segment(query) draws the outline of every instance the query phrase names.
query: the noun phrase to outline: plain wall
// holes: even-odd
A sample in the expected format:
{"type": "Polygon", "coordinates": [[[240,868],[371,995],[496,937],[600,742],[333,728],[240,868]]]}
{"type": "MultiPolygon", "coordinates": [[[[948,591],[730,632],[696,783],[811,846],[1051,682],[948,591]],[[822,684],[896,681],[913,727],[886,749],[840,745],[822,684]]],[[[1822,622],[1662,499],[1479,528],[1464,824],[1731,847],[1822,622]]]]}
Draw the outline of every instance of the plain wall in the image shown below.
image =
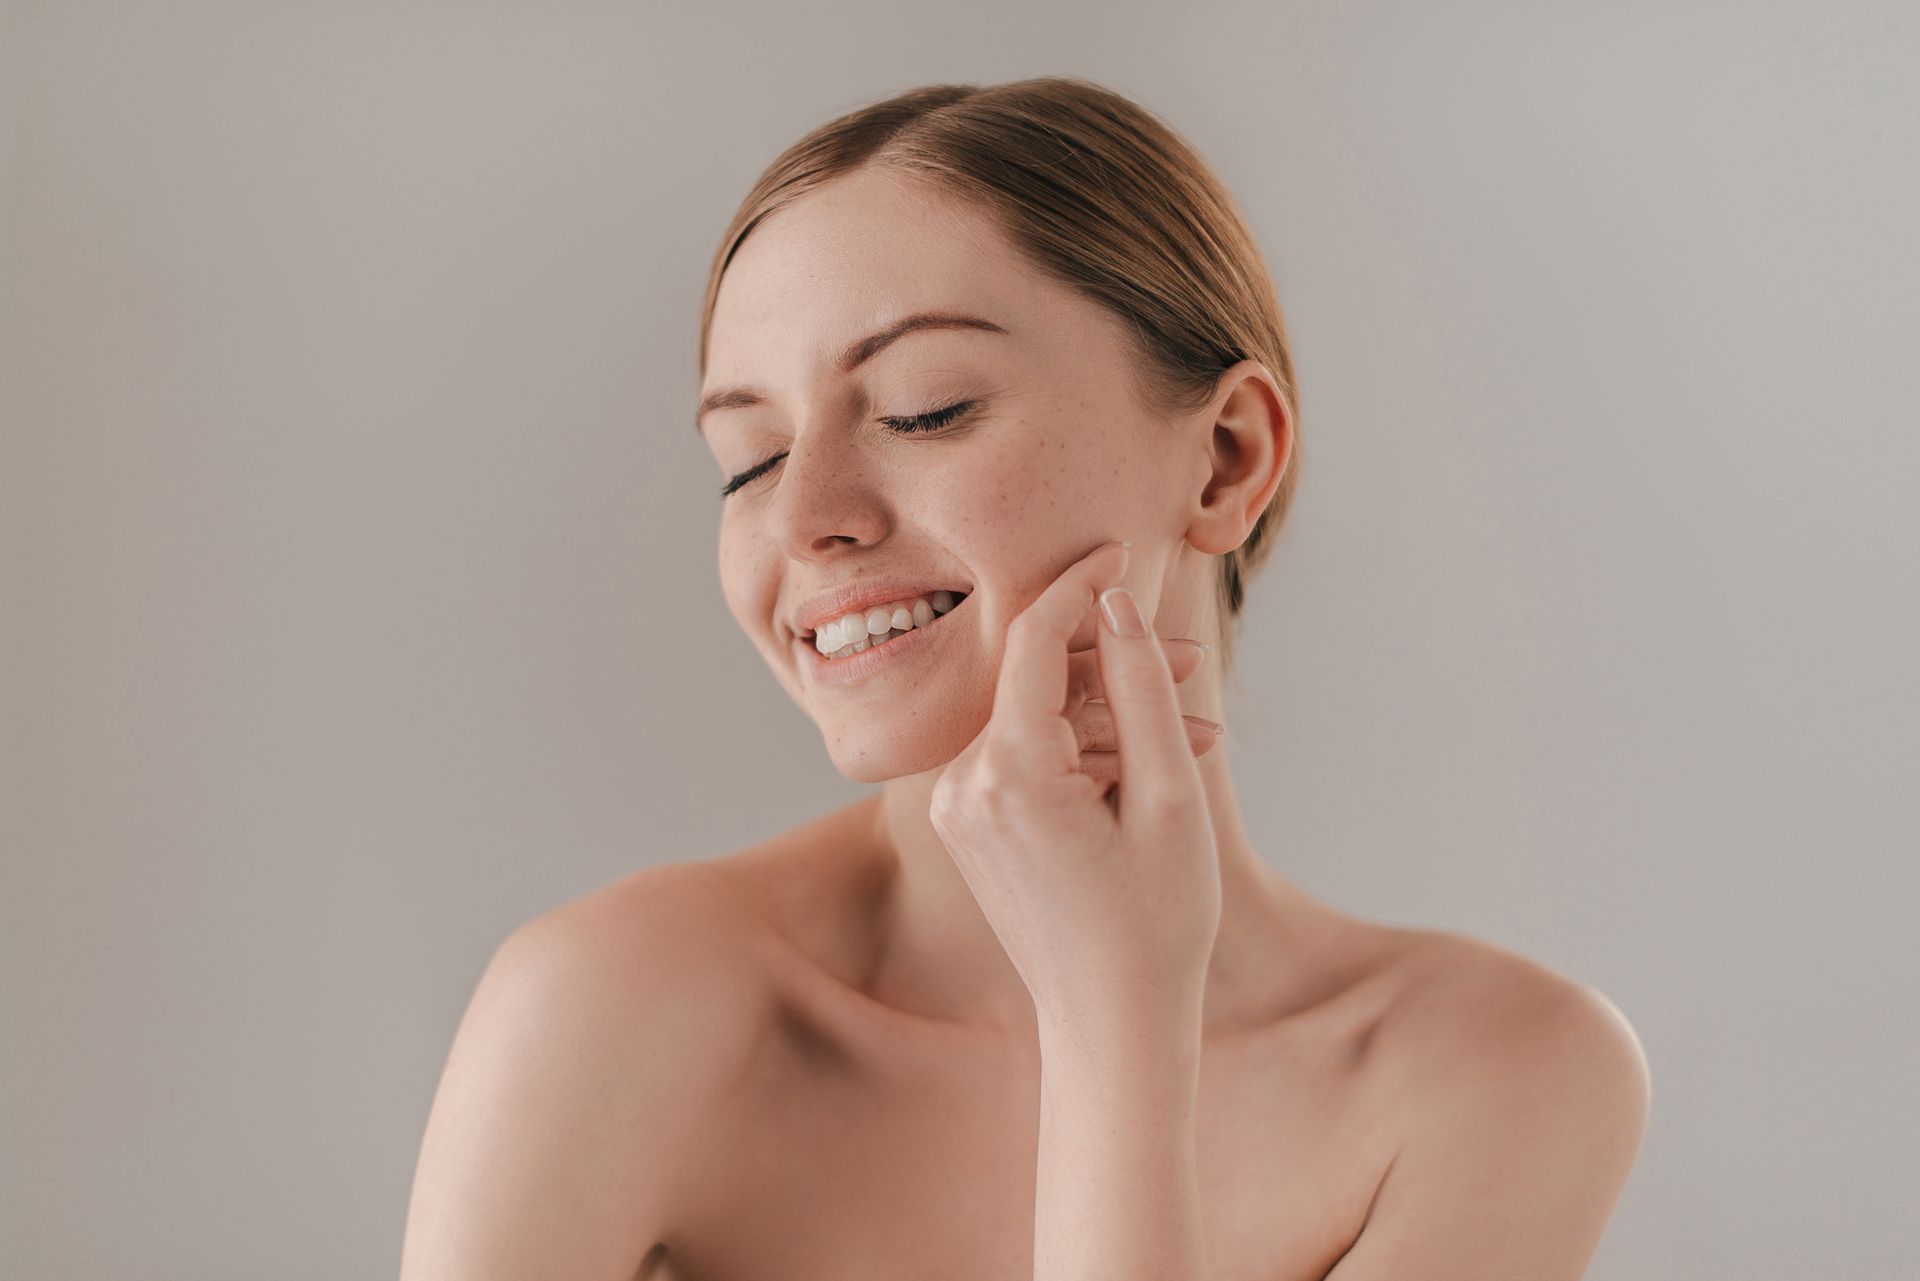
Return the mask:
{"type": "Polygon", "coordinates": [[[788,141],[837,112],[915,84],[1081,74],[1132,95],[1194,141],[1235,193],[1273,266],[1300,370],[1303,488],[1243,624],[1228,739],[1251,833],[1275,867],[1350,912],[1485,936],[1600,987],[1633,1019],[1652,1063],[1655,1105],[1645,1148],[1589,1275],[1614,1281],[1915,1276],[1920,1057],[1916,505],[1920,36],[1907,3],[944,5],[173,3],[42,0],[0,15],[0,834],[5,1098],[0,1127],[0,1272],[12,1279],[391,1276],[425,1115],[456,1024],[488,953],[515,924],[654,861],[718,856],[858,797],[725,611],[714,569],[720,471],[692,429],[699,292],[719,234],[755,175],[788,141]]]}

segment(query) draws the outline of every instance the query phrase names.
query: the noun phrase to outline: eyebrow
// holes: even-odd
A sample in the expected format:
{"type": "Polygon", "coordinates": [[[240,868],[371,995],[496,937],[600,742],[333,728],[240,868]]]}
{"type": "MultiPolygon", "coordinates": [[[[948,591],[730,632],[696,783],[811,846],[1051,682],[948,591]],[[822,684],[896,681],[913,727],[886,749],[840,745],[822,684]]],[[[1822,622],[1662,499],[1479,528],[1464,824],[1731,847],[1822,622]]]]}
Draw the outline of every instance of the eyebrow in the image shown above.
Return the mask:
{"type": "MultiPolygon", "coordinates": [[[[897,320],[881,330],[851,344],[843,350],[835,363],[842,374],[850,373],[899,338],[920,330],[949,329],[972,329],[1002,334],[1009,332],[994,322],[972,315],[943,311],[922,311],[897,320]]],[[[751,407],[765,403],[767,398],[759,389],[744,386],[719,389],[703,397],[696,414],[695,428],[704,433],[703,420],[708,413],[720,409],[751,407]]]]}

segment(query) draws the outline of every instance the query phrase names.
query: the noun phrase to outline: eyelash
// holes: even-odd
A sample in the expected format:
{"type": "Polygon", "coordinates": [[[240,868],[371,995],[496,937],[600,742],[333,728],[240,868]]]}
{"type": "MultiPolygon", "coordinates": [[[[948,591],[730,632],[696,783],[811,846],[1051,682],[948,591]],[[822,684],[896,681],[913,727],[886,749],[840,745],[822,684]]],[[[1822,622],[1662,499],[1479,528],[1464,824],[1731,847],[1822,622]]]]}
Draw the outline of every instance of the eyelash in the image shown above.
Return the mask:
{"type": "MultiPolygon", "coordinates": [[[[887,417],[878,420],[901,434],[936,430],[949,424],[974,407],[977,402],[964,400],[921,415],[909,417],[887,417]]],[[[719,493],[723,500],[737,490],[766,472],[786,454],[782,451],[777,453],[730,479],[719,493]]]]}

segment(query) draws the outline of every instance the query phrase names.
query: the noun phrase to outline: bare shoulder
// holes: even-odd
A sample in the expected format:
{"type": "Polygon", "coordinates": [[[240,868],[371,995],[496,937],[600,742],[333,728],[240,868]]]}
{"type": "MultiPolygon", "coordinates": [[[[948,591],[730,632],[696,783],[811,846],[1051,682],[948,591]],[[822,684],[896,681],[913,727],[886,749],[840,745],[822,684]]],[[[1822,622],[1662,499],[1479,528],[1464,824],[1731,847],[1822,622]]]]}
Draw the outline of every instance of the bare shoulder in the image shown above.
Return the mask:
{"type": "Polygon", "coordinates": [[[752,918],[714,865],[689,861],[656,864],[536,916],[515,929],[496,951],[480,987],[498,998],[520,1002],[550,1041],[565,1045],[574,1063],[599,1065],[613,1081],[649,1082],[657,1104],[670,1101],[677,1117],[699,1117],[698,1089],[725,1078],[726,1069],[750,1048],[758,1011],[759,973],[752,918]]]}
{"type": "Polygon", "coordinates": [[[1638,1036],[1617,1006],[1601,992],[1530,958],[1480,939],[1441,931],[1408,931],[1394,999],[1378,1025],[1380,1078],[1393,1102],[1398,1147],[1378,1186],[1364,1228],[1328,1281],[1378,1281],[1415,1272],[1435,1278],[1523,1275],[1544,1279],[1581,1277],[1634,1163],[1651,1111],[1650,1073],[1638,1036]]]}
{"type": "Polygon", "coordinates": [[[676,991],[693,998],[716,995],[716,988],[742,981],[752,970],[756,916],[728,859],[671,861],[652,865],[546,911],[517,927],[502,949],[514,948],[522,961],[537,965],[584,965],[598,972],[611,998],[666,999],[676,991]]]}
{"type": "Polygon", "coordinates": [[[1460,1091],[1513,1091],[1512,1106],[1521,1107],[1530,1092],[1580,1092],[1608,1119],[1622,1123],[1645,1111],[1650,1102],[1650,1075],[1640,1040],[1623,1012],[1602,992],[1529,957],[1478,938],[1446,931],[1420,930],[1398,961],[1404,970],[1399,997],[1387,1012],[1381,1031],[1402,1053],[1396,1055],[1421,1098],[1446,1101],[1460,1091]]]}
{"type": "Polygon", "coordinates": [[[731,853],[652,865],[556,907],[521,925],[509,941],[524,966],[559,968],[597,977],[595,986],[608,1002],[688,1007],[742,1015],[749,1033],[754,1017],[764,1014],[774,981],[797,955],[822,956],[858,932],[853,928],[885,870],[857,853],[872,808],[865,800],[825,814],[731,853]]]}
{"type": "Polygon", "coordinates": [[[710,869],[691,863],[658,865],[534,917],[510,932],[490,956],[455,1034],[423,1134],[405,1228],[401,1276],[407,1281],[447,1278],[632,1276],[685,1212],[682,1174],[693,1158],[735,1064],[750,1053],[756,1016],[750,948],[741,946],[738,905],[710,869]]]}

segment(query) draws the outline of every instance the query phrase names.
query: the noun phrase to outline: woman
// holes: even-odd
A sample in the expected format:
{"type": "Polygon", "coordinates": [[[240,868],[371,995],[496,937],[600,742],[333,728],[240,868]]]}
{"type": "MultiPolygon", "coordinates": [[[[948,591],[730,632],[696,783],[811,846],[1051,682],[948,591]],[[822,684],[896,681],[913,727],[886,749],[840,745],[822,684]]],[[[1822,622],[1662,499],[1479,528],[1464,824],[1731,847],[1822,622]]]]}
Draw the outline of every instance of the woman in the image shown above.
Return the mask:
{"type": "Polygon", "coordinates": [[[1259,253],[1216,179],[1183,142],[1135,104],[1085,80],[1050,78],[1003,85],[926,87],[832,121],[778,158],[743,204],[712,268],[702,335],[702,432],[725,477],[718,563],[728,607],[849,778],[883,784],[865,799],[728,858],[661,863],[526,923],[494,955],[457,1035],[421,1147],[402,1278],[1007,1279],[1578,1278],[1636,1156],[1650,1098],[1644,1056],[1624,1018],[1599,992],[1471,937],[1360,920],[1311,898],[1258,856],[1242,827],[1218,724],[1234,614],[1293,492],[1297,398],[1281,314],[1259,253]]]}

